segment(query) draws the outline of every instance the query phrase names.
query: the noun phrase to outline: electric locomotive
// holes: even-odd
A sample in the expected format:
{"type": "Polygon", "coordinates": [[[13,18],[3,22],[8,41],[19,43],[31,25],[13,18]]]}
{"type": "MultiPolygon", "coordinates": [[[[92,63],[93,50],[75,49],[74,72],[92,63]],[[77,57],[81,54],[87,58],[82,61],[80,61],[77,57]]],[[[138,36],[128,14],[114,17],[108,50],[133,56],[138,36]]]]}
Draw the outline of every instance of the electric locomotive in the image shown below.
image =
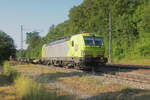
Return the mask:
{"type": "Polygon", "coordinates": [[[52,42],[53,43],[43,45],[42,50],[42,59],[41,61],[46,64],[50,64],[62,66],[66,66],[77,67],[77,66],[80,68],[90,67],[92,65],[105,64],[107,63],[107,59],[104,55],[105,51],[104,43],[103,42],[103,38],[99,36],[101,35],[86,33],[81,33],[83,34],[79,34],[68,37],[52,42]]]}

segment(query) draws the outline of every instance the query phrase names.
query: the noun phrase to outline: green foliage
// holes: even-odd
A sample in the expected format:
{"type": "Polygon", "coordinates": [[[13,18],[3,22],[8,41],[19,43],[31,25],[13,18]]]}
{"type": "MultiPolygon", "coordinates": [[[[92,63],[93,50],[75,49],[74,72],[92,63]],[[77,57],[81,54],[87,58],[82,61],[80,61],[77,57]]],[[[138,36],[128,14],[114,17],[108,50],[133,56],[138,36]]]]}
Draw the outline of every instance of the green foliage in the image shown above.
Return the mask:
{"type": "Polygon", "coordinates": [[[3,63],[4,69],[4,73],[6,73],[11,74],[9,73],[13,70],[10,65],[8,61],[6,61],[3,63]]]}
{"type": "Polygon", "coordinates": [[[17,50],[16,54],[17,58],[21,57],[25,58],[26,54],[26,50],[17,50]]]}
{"type": "Polygon", "coordinates": [[[149,25],[150,21],[150,3],[146,6],[148,7],[143,6],[145,7],[141,6],[139,9],[139,10],[142,9],[144,10],[136,12],[139,13],[140,12],[141,13],[140,20],[138,24],[138,28],[140,32],[145,32],[150,33],[150,23],[149,25]]]}
{"type": "MultiPolygon", "coordinates": [[[[113,37],[113,58],[118,60],[137,56],[140,57],[150,57],[149,45],[150,45],[148,38],[150,38],[150,1],[148,0],[84,0],[82,4],[78,6],[73,7],[70,11],[68,20],[56,26],[54,25],[51,26],[47,35],[43,38],[36,37],[36,40],[34,36],[34,38],[30,38],[32,42],[26,42],[30,44],[27,51],[27,55],[31,55],[31,57],[40,57],[41,48],[44,43],[49,43],[55,40],[68,36],[82,32],[86,32],[100,34],[104,39],[106,55],[108,55],[108,37],[109,29],[108,31],[109,25],[109,13],[113,14],[112,15],[113,37]]],[[[30,34],[29,33],[27,37],[31,37],[34,33],[30,34]]]]}
{"type": "Polygon", "coordinates": [[[138,46],[138,51],[140,55],[140,56],[144,57],[148,57],[149,59],[150,55],[150,50],[149,52],[150,48],[150,37],[146,37],[148,38],[143,38],[139,41],[142,43],[138,46]]]}
{"type": "Polygon", "coordinates": [[[26,34],[27,36],[26,43],[29,44],[33,41],[35,40],[33,39],[39,39],[40,37],[39,36],[39,32],[27,32],[26,34]]]}
{"type": "Polygon", "coordinates": [[[16,49],[15,48],[13,39],[5,33],[1,31],[0,32],[0,56],[1,54],[0,59],[0,63],[2,63],[2,61],[7,60],[9,60],[7,59],[11,56],[14,57],[16,52],[16,49]]]}
{"type": "Polygon", "coordinates": [[[23,75],[22,75],[15,80],[16,93],[19,98],[17,99],[22,100],[61,100],[59,99],[64,100],[70,100],[70,97],[66,96],[60,96],[58,95],[56,90],[54,89],[49,89],[49,90],[47,89],[42,85],[28,78],[23,75]]]}
{"type": "MultiPolygon", "coordinates": [[[[26,51],[24,51],[25,53],[25,57],[32,58],[37,58],[41,57],[41,49],[43,44],[45,43],[43,38],[40,37],[38,32],[32,32],[28,33],[25,34],[27,34],[27,38],[26,42],[28,45],[28,47],[26,51]]],[[[19,51],[18,54],[19,56],[19,51]]]]}
{"type": "Polygon", "coordinates": [[[3,70],[4,68],[4,74],[8,76],[10,82],[11,80],[13,83],[14,79],[16,79],[19,75],[20,77],[20,73],[14,70],[10,65],[8,61],[5,61],[3,65],[4,66],[3,70]]]}

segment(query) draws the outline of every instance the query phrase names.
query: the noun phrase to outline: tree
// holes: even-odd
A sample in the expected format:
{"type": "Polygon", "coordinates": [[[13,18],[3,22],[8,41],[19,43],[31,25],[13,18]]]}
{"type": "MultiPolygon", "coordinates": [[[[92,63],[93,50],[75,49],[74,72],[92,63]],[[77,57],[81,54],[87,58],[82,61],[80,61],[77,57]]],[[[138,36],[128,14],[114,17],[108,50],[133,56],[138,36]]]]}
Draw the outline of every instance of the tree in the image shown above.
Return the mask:
{"type": "Polygon", "coordinates": [[[32,32],[27,32],[26,35],[26,44],[30,44],[30,43],[32,39],[31,38],[35,37],[36,38],[40,38],[39,33],[39,32],[34,31],[32,32]]]}
{"type": "Polygon", "coordinates": [[[15,57],[16,51],[16,50],[13,39],[8,35],[4,32],[2,31],[0,31],[0,56],[1,54],[0,59],[0,63],[5,60],[8,60],[10,56],[15,57]]]}
{"type": "Polygon", "coordinates": [[[40,55],[40,50],[38,50],[42,47],[39,47],[41,39],[40,35],[39,37],[39,32],[30,32],[25,34],[27,34],[26,44],[27,42],[28,46],[28,47],[26,51],[26,57],[31,58],[38,58],[40,55]]]}
{"type": "Polygon", "coordinates": [[[113,58],[116,59],[121,59],[134,57],[135,55],[140,57],[144,55],[144,57],[149,56],[150,58],[149,46],[150,44],[149,39],[142,38],[145,37],[150,37],[150,1],[148,0],[84,0],[82,4],[78,6],[75,6],[70,10],[69,15],[69,19],[66,21],[60,24],[51,26],[47,35],[43,38],[39,37],[37,33],[28,33],[27,42],[29,45],[27,54],[35,57],[39,56],[41,48],[44,43],[49,43],[58,39],[62,38],[83,32],[94,33],[99,34],[103,37],[106,50],[106,55],[108,55],[108,37],[109,29],[108,31],[109,25],[109,13],[113,14],[112,15],[112,19],[113,39],[113,58]]]}

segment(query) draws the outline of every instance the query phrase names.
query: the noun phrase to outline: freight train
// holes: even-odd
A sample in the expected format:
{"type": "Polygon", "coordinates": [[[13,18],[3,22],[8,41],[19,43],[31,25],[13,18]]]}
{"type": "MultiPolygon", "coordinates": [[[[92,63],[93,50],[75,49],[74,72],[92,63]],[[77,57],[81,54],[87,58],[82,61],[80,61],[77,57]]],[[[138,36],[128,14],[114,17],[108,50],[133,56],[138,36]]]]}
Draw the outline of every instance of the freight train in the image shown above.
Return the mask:
{"type": "Polygon", "coordinates": [[[61,66],[76,67],[81,69],[84,68],[89,68],[94,65],[105,64],[107,63],[107,59],[104,55],[105,51],[104,43],[103,42],[103,38],[99,35],[87,33],[81,33],[83,34],[79,34],[68,37],[52,42],[53,43],[43,45],[42,50],[42,56],[41,63],[46,64],[51,64],[61,66]]]}

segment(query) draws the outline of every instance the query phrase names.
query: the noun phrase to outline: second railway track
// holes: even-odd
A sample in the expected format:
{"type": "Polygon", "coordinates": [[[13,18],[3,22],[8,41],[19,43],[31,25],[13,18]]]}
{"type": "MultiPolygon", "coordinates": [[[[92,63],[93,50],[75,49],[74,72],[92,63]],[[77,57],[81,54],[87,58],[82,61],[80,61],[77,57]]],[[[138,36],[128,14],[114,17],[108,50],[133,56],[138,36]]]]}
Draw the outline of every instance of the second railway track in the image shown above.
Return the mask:
{"type": "MultiPolygon", "coordinates": [[[[143,73],[147,71],[149,71],[149,73],[150,73],[150,70],[149,68],[145,68],[140,67],[142,68],[137,67],[133,68],[129,67],[120,67],[122,66],[116,67],[117,66],[113,67],[111,64],[112,67],[108,66],[110,67],[107,66],[107,68],[105,67],[99,68],[99,69],[94,71],[94,73],[95,75],[102,76],[107,79],[112,79],[116,80],[115,79],[119,81],[126,81],[132,83],[133,85],[136,84],[136,83],[140,85],[140,83],[143,88],[145,87],[149,89],[150,89],[150,74],[149,74],[145,74],[143,73]],[[139,70],[138,71],[139,73],[139,71],[144,71],[141,75],[141,72],[140,74],[135,71],[139,70]],[[142,70],[145,69],[143,70],[145,71],[142,70]]],[[[91,73],[89,70],[88,73],[91,73]]]]}

